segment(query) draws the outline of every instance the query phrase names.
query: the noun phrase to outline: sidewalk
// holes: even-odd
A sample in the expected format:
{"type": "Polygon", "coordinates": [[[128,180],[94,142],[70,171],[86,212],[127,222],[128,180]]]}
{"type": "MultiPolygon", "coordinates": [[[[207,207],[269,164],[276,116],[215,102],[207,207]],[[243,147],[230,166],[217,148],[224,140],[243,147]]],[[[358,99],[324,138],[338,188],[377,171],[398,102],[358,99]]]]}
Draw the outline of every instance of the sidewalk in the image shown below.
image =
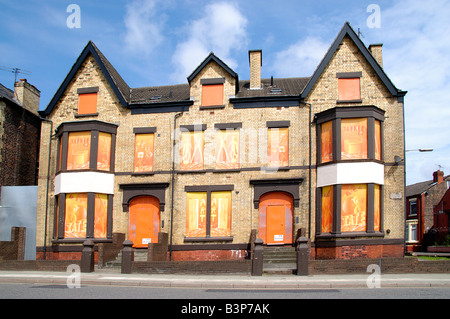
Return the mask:
{"type": "MultiPolygon", "coordinates": [[[[88,285],[137,286],[159,288],[204,288],[208,289],[217,288],[243,289],[247,288],[260,289],[305,289],[368,288],[367,281],[372,282],[371,274],[351,275],[319,275],[304,277],[292,275],[281,276],[269,275],[260,277],[224,275],[160,275],[138,274],[122,274],[116,270],[99,270],[92,273],[81,273],[81,286],[88,285]]],[[[381,288],[450,288],[450,274],[381,274],[380,283],[381,288]]],[[[65,285],[73,282],[74,275],[78,273],[31,271],[0,271],[0,283],[56,284],[65,285]]]]}

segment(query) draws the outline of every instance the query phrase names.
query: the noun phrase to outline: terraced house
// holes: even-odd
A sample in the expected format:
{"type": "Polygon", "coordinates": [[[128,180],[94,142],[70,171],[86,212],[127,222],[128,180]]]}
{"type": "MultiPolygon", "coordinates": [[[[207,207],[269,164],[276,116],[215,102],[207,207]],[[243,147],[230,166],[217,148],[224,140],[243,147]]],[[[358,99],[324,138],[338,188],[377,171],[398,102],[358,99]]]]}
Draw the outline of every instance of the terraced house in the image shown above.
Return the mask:
{"type": "MultiPolygon", "coordinates": [[[[49,121],[43,123],[41,139],[37,242],[38,257],[45,251],[49,259],[79,258],[83,241],[89,238],[97,244],[111,242],[113,233],[123,233],[139,250],[158,240],[158,232],[168,233],[171,260],[223,260],[246,258],[252,231],[267,245],[293,246],[301,229],[311,242],[311,258],[326,259],[404,256],[404,165],[393,160],[395,156],[404,156],[404,92],[396,88],[383,70],[381,45],[365,46],[347,22],[311,77],[261,79],[262,54],[260,50],[249,51],[250,80],[243,80],[214,53],[209,54],[182,85],[130,88],[92,41],[85,47],[46,109],[40,114],[49,121]]],[[[301,72],[302,66],[293,64],[292,68],[301,72]]]]}

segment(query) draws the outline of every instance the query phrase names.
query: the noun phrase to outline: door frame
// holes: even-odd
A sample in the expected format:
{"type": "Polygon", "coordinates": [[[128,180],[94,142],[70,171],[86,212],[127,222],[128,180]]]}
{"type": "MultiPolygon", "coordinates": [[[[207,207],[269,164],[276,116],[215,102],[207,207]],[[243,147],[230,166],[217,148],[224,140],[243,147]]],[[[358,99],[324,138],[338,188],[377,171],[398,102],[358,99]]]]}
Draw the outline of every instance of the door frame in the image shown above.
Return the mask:
{"type": "MultiPolygon", "coordinates": [[[[131,199],[129,203],[129,207],[128,214],[129,212],[128,225],[128,238],[133,241],[133,248],[146,248],[149,243],[142,243],[142,239],[146,238],[150,238],[152,243],[158,243],[158,233],[160,232],[161,224],[161,211],[159,205],[159,200],[155,196],[147,195],[140,195],[142,196],[137,196],[131,199]],[[152,200],[148,204],[153,205],[157,212],[156,214],[157,218],[157,227],[154,220],[155,215],[155,211],[148,212],[154,216],[150,216],[150,219],[153,224],[152,228],[150,228],[150,233],[153,228],[154,234],[151,234],[147,237],[142,237],[142,238],[140,243],[135,242],[136,240],[136,230],[138,226],[136,221],[135,224],[135,233],[132,237],[131,223],[132,219],[132,214],[136,214],[132,210],[133,201],[138,200],[143,198],[147,198],[152,200]],[[153,227],[156,227],[156,233],[153,227]]],[[[133,217],[137,219],[137,216],[133,217]]]]}

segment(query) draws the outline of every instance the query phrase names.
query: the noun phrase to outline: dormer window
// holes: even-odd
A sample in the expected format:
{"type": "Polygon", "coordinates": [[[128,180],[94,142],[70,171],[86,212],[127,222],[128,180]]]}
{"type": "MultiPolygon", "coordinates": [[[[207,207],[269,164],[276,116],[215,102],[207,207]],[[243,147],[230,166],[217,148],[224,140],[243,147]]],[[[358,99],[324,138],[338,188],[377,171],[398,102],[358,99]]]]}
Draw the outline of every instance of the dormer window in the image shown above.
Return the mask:
{"type": "Polygon", "coordinates": [[[216,79],[201,79],[202,91],[202,102],[201,107],[211,108],[218,107],[224,107],[224,86],[225,78],[218,78],[216,79]]]}
{"type": "Polygon", "coordinates": [[[92,87],[88,88],[80,88],[77,90],[78,96],[78,116],[88,116],[97,115],[97,96],[99,89],[98,87],[92,87]]]}

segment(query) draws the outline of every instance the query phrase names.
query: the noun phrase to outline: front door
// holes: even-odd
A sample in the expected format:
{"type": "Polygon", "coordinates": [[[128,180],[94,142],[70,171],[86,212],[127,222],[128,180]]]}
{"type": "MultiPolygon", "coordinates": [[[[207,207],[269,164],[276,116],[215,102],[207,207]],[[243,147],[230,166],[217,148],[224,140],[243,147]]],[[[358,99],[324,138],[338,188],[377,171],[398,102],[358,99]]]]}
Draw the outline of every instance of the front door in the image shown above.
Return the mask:
{"type": "Polygon", "coordinates": [[[143,196],[132,199],[129,206],[129,239],[134,243],[133,247],[140,248],[148,247],[148,243],[157,243],[158,239],[158,234],[160,227],[160,219],[159,202],[157,198],[150,196],[143,196]]]}
{"type": "Polygon", "coordinates": [[[293,244],[293,220],[292,205],[293,201],[291,196],[285,193],[279,192],[273,192],[261,196],[259,209],[260,213],[259,224],[259,237],[263,240],[264,244],[271,245],[276,245],[293,244]]]}

